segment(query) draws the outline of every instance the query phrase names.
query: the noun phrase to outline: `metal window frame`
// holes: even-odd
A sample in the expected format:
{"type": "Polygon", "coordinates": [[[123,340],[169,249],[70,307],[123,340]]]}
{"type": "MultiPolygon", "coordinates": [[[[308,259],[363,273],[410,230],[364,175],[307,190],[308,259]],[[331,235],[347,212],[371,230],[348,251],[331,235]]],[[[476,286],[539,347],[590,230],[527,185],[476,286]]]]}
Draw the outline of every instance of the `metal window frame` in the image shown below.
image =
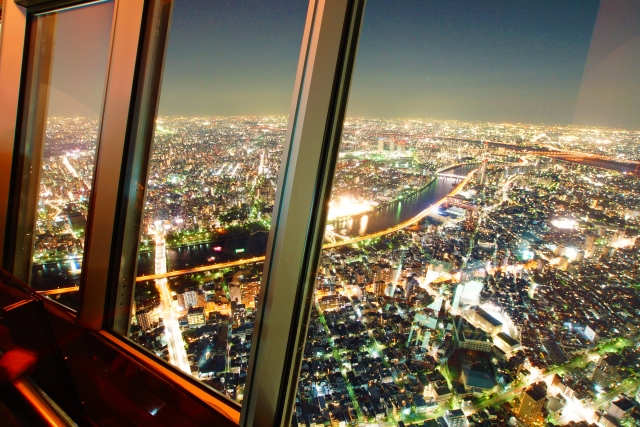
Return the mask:
{"type": "Polygon", "coordinates": [[[103,329],[106,306],[112,249],[116,238],[115,233],[118,211],[118,200],[120,193],[120,179],[127,149],[131,99],[134,92],[135,74],[138,58],[145,4],[145,0],[116,0],[112,46],[102,120],[99,149],[97,155],[87,226],[78,318],[96,330],[103,329]]]}
{"type": "MultiPolygon", "coordinates": [[[[167,377],[231,419],[243,426],[285,426],[290,424],[312,301],[314,276],[319,258],[331,184],[337,157],[350,80],[354,63],[365,0],[310,0],[296,79],[273,216],[275,221],[270,232],[243,406],[240,414],[212,392],[208,395],[187,378],[160,363],[155,367],[167,377]]],[[[144,353],[118,335],[125,330],[130,314],[132,286],[123,287],[126,278],[131,280],[131,247],[125,247],[124,234],[140,225],[127,216],[139,209],[130,200],[148,166],[144,157],[150,154],[149,127],[142,131],[135,126],[148,125],[157,105],[144,112],[139,102],[146,99],[157,103],[158,64],[150,65],[152,72],[141,71],[140,64],[144,57],[141,34],[148,0],[114,0],[114,23],[97,158],[87,228],[78,318],[124,348],[144,358],[144,353]],[[134,166],[141,168],[138,172],[130,170],[134,166]]],[[[22,106],[20,96],[24,70],[23,50],[29,10],[17,5],[17,0],[5,0],[0,59],[0,103],[7,112],[0,115],[0,168],[11,169],[22,106]]],[[[10,203],[9,192],[12,185],[6,173],[0,176],[0,238],[6,243],[5,233],[10,226],[5,215],[10,203]]],[[[0,247],[0,257],[7,254],[5,245],[0,247]]],[[[76,1],[59,0],[68,6],[76,1]]]]}
{"type": "Polygon", "coordinates": [[[2,31],[0,35],[0,169],[0,220],[0,260],[4,259],[7,222],[7,212],[9,205],[9,194],[11,186],[11,174],[14,146],[18,120],[19,110],[20,87],[22,75],[24,43],[25,38],[27,14],[26,9],[16,4],[14,0],[4,0],[2,31]]]}
{"type": "Polygon", "coordinates": [[[117,228],[114,232],[115,237],[112,257],[104,327],[128,338],[131,321],[138,253],[141,239],[143,214],[157,114],[159,103],[170,22],[172,17],[174,0],[149,0],[140,44],[139,62],[136,72],[135,92],[131,103],[129,132],[126,152],[121,173],[117,228]]]}
{"type": "MultiPolygon", "coordinates": [[[[145,6],[148,2],[144,0],[114,0],[114,5],[102,111],[100,118],[99,139],[87,225],[78,317],[96,329],[101,329],[104,315],[107,275],[112,245],[112,233],[104,231],[114,228],[120,176],[129,116],[129,108],[133,91],[133,78],[138,56],[138,44],[145,6]]],[[[92,4],[96,0],[72,1],[65,0],[28,2],[26,8],[19,5],[20,0],[6,0],[5,30],[2,35],[4,45],[12,47],[1,52],[0,61],[3,65],[0,69],[2,101],[10,114],[2,114],[0,121],[0,166],[13,173],[0,176],[0,236],[3,242],[1,252],[4,268],[19,275],[22,280],[29,281],[30,256],[24,256],[30,247],[19,253],[16,222],[25,214],[24,209],[30,209],[28,197],[21,194],[19,182],[24,175],[24,168],[32,168],[39,163],[26,161],[23,141],[28,109],[43,103],[41,99],[27,99],[29,86],[28,77],[28,63],[34,55],[30,53],[29,44],[30,16],[92,4]],[[21,263],[20,255],[28,260],[21,263]]]]}
{"type": "Polygon", "coordinates": [[[350,83],[366,0],[317,0],[310,4],[302,46],[279,179],[263,274],[240,424],[242,426],[290,426],[312,302],[316,272],[321,252],[329,199],[340,142],[350,83]]]}
{"type": "Polygon", "coordinates": [[[3,260],[5,267],[11,267],[13,275],[28,284],[32,267],[33,241],[38,193],[46,125],[50,75],[52,66],[53,38],[56,28],[57,14],[49,14],[35,20],[30,13],[27,17],[25,41],[25,49],[39,54],[24,56],[24,76],[21,82],[19,105],[19,125],[16,129],[16,147],[13,156],[13,168],[11,172],[10,205],[8,214],[11,231],[7,230],[5,246],[8,249],[3,260]]]}

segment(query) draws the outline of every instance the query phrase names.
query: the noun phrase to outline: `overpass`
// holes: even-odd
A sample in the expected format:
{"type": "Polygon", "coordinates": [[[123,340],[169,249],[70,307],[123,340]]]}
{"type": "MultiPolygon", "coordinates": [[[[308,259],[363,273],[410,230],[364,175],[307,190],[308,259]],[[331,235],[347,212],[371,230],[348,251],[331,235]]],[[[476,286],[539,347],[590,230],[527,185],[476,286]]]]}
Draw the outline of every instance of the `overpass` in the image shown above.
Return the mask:
{"type": "Polygon", "coordinates": [[[621,164],[629,166],[636,166],[636,171],[640,169],[640,161],[627,159],[618,158],[589,153],[564,150],[557,148],[546,146],[544,148],[530,147],[504,142],[483,140],[467,138],[445,137],[440,137],[434,136],[433,138],[445,140],[464,142],[477,143],[481,144],[483,143],[516,151],[521,151],[526,154],[543,156],[576,161],[580,161],[591,160],[617,164],[621,164]]]}

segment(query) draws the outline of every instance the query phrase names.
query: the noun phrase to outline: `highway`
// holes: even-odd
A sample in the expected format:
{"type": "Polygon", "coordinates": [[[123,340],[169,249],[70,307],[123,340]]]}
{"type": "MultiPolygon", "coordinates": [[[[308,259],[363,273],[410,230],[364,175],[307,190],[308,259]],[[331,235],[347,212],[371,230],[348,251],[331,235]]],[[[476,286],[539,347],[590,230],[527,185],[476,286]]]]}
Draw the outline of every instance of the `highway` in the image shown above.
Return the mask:
{"type": "MultiPolygon", "coordinates": [[[[323,249],[331,249],[383,236],[413,225],[425,218],[445,202],[448,197],[458,194],[472,178],[477,170],[472,170],[450,193],[412,218],[387,229],[371,234],[360,236],[347,240],[323,245],[323,249]]],[[[218,263],[186,269],[167,272],[165,262],[165,270],[161,272],[158,268],[157,260],[155,274],[136,277],[136,282],[142,282],[152,280],[164,279],[183,275],[234,267],[249,264],[263,262],[265,258],[263,255],[255,257],[222,263],[218,263]]],[[[158,259],[158,245],[156,240],[156,260],[158,259]]],[[[163,249],[162,254],[166,260],[166,255],[163,249]]],[[[164,246],[164,237],[162,243],[164,246]]]]}
{"type": "MultiPolygon", "coordinates": [[[[159,293],[161,302],[161,310],[159,314],[163,318],[165,329],[165,336],[169,354],[170,363],[187,373],[191,374],[190,368],[177,316],[172,307],[172,299],[167,284],[167,277],[162,277],[156,280],[156,287],[159,293]]],[[[166,247],[164,235],[164,230],[158,227],[155,231],[155,272],[161,276],[166,272],[166,247]]]]}
{"type": "Polygon", "coordinates": [[[233,261],[202,266],[186,269],[154,274],[150,275],[139,276],[136,278],[136,282],[141,282],[151,280],[157,280],[157,279],[173,277],[189,274],[221,269],[234,267],[249,264],[263,262],[265,258],[264,256],[259,256],[250,258],[233,261]]]}

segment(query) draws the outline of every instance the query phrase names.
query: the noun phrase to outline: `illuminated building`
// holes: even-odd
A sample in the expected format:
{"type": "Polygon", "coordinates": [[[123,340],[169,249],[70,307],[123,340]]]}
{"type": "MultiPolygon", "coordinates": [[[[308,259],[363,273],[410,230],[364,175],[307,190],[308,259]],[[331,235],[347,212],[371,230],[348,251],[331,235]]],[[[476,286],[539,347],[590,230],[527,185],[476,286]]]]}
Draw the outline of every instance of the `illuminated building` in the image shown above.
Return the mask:
{"type": "Polygon", "coordinates": [[[205,324],[204,307],[189,307],[187,314],[187,321],[190,328],[197,328],[205,324]]]}
{"type": "Polygon", "coordinates": [[[136,312],[136,317],[138,324],[142,330],[149,330],[151,327],[151,323],[150,310],[146,309],[144,310],[140,310],[136,312]]]}
{"type": "Polygon", "coordinates": [[[455,340],[459,348],[486,352],[490,352],[493,344],[487,335],[484,331],[469,324],[465,319],[460,316],[457,316],[454,322],[454,326],[455,340]]]}
{"type": "Polygon", "coordinates": [[[469,320],[476,325],[491,335],[497,334],[502,331],[503,324],[497,319],[483,309],[482,308],[478,308],[473,310],[469,310],[469,320]]]}
{"type": "Polygon", "coordinates": [[[244,323],[246,314],[246,309],[245,304],[240,303],[232,300],[231,305],[231,311],[233,319],[233,325],[240,325],[244,323]]]}
{"type": "Polygon", "coordinates": [[[523,392],[522,401],[518,410],[518,415],[527,425],[532,426],[541,422],[542,418],[542,411],[546,402],[546,390],[543,384],[535,384],[523,392]]]}
{"type": "Polygon", "coordinates": [[[635,407],[635,405],[632,401],[625,397],[623,397],[612,402],[607,410],[607,414],[619,422],[623,419],[626,414],[632,411],[635,407]]]}
{"type": "Polygon", "coordinates": [[[454,409],[452,410],[448,410],[445,415],[445,419],[447,423],[448,427],[466,427],[468,424],[467,419],[463,411],[459,409],[454,409]]]}
{"type": "Polygon", "coordinates": [[[482,282],[476,281],[471,281],[464,284],[463,287],[460,298],[460,302],[462,305],[475,306],[479,305],[480,299],[480,295],[484,286],[482,282]]]}
{"type": "Polygon", "coordinates": [[[585,336],[594,342],[597,341],[598,337],[596,331],[589,326],[586,326],[585,329],[585,336]]]}
{"type": "Polygon", "coordinates": [[[487,168],[488,164],[487,159],[483,160],[477,173],[476,174],[476,183],[479,185],[485,185],[487,177],[487,168]]]}
{"type": "MultiPolygon", "coordinates": [[[[602,32],[597,1],[571,11],[569,6],[504,3],[498,16],[477,4],[449,15],[447,2],[435,2],[424,17],[413,2],[398,2],[393,8],[408,7],[416,23],[384,32],[362,24],[364,0],[309,3],[256,2],[255,7],[166,0],[4,0],[0,72],[0,234],[2,267],[33,288],[3,287],[2,300],[15,335],[39,351],[44,367],[33,377],[73,418],[113,425],[146,424],[280,426],[295,418],[299,425],[409,421],[413,404],[420,413],[425,406],[417,379],[426,374],[441,406],[456,405],[446,379],[434,371],[453,351],[470,355],[454,384],[468,394],[487,393],[501,401],[508,380],[519,373],[511,359],[495,361],[488,349],[521,350],[514,364],[543,371],[566,358],[593,356],[592,345],[575,331],[588,324],[613,340],[630,337],[638,291],[629,284],[639,263],[632,239],[618,230],[637,230],[637,188],[633,177],[589,162],[638,173],[636,122],[619,114],[609,123],[584,116],[606,103],[605,114],[620,112],[609,104],[638,86],[630,84],[603,103],[591,58],[609,58],[606,52],[590,52],[602,32]],[[432,48],[441,37],[413,37],[406,29],[440,32],[443,21],[460,43],[432,48]],[[404,85],[404,95],[396,97],[394,84],[358,78],[364,72],[390,76],[404,85]],[[273,33],[294,49],[285,58],[270,49],[273,33]],[[92,114],[60,110],[59,94],[92,114]],[[100,26],[82,18],[70,27],[66,15],[96,13],[100,26]],[[35,304],[42,322],[15,321],[35,304]],[[460,308],[496,305],[504,317],[460,308]],[[266,101],[283,80],[282,108],[266,101]],[[331,201],[343,218],[325,227],[331,201]],[[496,366],[506,370],[499,387],[491,387],[496,366]],[[471,326],[453,320],[451,314],[468,315],[471,326]],[[437,211],[441,199],[459,205],[437,211]],[[582,260],[578,247],[598,254],[582,260]],[[417,46],[429,46],[430,53],[410,53],[417,46]],[[321,277],[316,274],[318,260],[325,257],[321,277]],[[388,44],[398,61],[384,56],[388,44]],[[464,283],[480,275],[485,283],[464,283]],[[469,11],[469,21],[453,28],[469,11]],[[249,115],[272,110],[276,116],[249,115]],[[381,115],[366,108],[379,104],[381,115]],[[413,66],[402,64],[405,51],[413,66]],[[85,81],[83,72],[99,70],[85,81]],[[515,30],[524,37],[503,37],[515,30]],[[420,81],[410,79],[415,67],[420,81]],[[94,103],[83,99],[93,91],[94,103]]],[[[367,14],[388,6],[388,2],[369,1],[367,14]]],[[[567,364],[567,374],[585,375],[585,369],[567,364]]],[[[628,358],[631,346],[620,339],[620,350],[628,358]]],[[[460,414],[452,410],[447,420],[453,425],[460,414]]],[[[625,82],[615,74],[604,83],[625,82]]],[[[624,112],[639,116],[627,101],[624,112]]]]}
{"type": "Polygon", "coordinates": [[[603,387],[607,387],[618,380],[618,370],[623,358],[616,354],[606,354],[599,362],[591,378],[592,382],[603,387]]]}
{"type": "Polygon", "coordinates": [[[196,307],[198,304],[198,297],[197,292],[193,291],[188,291],[178,296],[178,301],[179,305],[185,309],[192,307],[196,307]]]}
{"type": "Polygon", "coordinates": [[[340,309],[341,305],[341,295],[328,295],[320,298],[318,303],[322,310],[331,311],[340,309]]]}
{"type": "Polygon", "coordinates": [[[520,342],[514,339],[505,333],[501,332],[494,336],[494,342],[496,346],[508,354],[520,350],[522,347],[520,342]]]}

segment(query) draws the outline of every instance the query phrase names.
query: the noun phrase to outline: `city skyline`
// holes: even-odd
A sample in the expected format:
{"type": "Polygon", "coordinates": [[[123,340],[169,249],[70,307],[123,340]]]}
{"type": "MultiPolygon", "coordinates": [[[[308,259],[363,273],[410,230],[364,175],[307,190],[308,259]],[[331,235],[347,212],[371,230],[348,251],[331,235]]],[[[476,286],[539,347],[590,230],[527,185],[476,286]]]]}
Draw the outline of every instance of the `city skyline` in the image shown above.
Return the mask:
{"type": "MultiPolygon", "coordinates": [[[[640,0],[217,0],[162,0],[158,3],[97,0],[38,14],[26,6],[28,32],[21,62],[1,52],[24,73],[14,75],[7,145],[12,151],[6,183],[6,268],[44,308],[60,342],[54,356],[69,373],[71,394],[87,404],[61,406],[73,419],[107,425],[120,422],[199,423],[273,424],[303,427],[640,427],[640,0]],[[365,5],[354,67],[341,61],[353,46],[337,45],[365,5]],[[90,333],[64,341],[67,320],[90,333]],[[300,93],[292,93],[297,70],[304,72],[300,93]],[[343,84],[345,105],[335,110],[343,84]],[[303,34],[312,42],[300,52],[303,34]],[[99,350],[104,337],[112,350],[99,350]]],[[[22,322],[31,312],[16,311],[7,321],[23,345],[42,340],[37,322],[22,322]]],[[[30,309],[21,302],[5,307],[5,311],[30,309]]],[[[8,40],[21,42],[23,34],[13,30],[8,40]]]]}
{"type": "MultiPolygon", "coordinates": [[[[629,0],[605,1],[590,0],[563,2],[500,2],[496,3],[413,1],[397,4],[373,0],[367,3],[349,101],[348,116],[380,118],[431,118],[452,120],[585,125],[637,129],[640,125],[640,91],[636,76],[640,59],[640,6],[629,0]]],[[[267,5],[248,0],[215,4],[216,13],[210,13],[212,5],[205,1],[176,2],[169,35],[159,112],[161,116],[248,115],[285,115],[289,112],[307,4],[280,0],[267,5]],[[202,40],[207,40],[207,49],[202,48],[202,40]]],[[[84,8],[59,14],[51,85],[50,116],[100,114],[106,63],[100,56],[108,46],[111,13],[100,12],[113,6],[108,2],[96,8],[84,8]],[[82,62],[82,76],[69,66],[82,62]],[[84,26],[87,37],[76,37],[79,26],[84,26]]]]}
{"type": "MultiPolygon", "coordinates": [[[[351,118],[346,120],[331,195],[341,210],[328,220],[314,287],[314,297],[296,398],[295,417],[298,426],[314,426],[330,420],[358,425],[402,421],[409,425],[439,418],[450,425],[482,424],[487,415],[505,421],[512,416],[533,427],[545,417],[556,424],[631,416],[615,409],[629,406],[619,393],[630,395],[640,384],[636,370],[622,367],[617,353],[633,364],[640,360],[637,314],[640,309],[636,283],[640,238],[640,220],[638,131],[571,126],[515,125],[485,122],[351,118]]],[[[262,279],[261,274],[287,123],[286,116],[164,117],[158,118],[145,200],[129,339],[235,401],[242,402],[262,279]]],[[[90,193],[97,120],[50,118],[38,209],[31,286],[73,308],[82,265],[84,231],[90,193]]]]}

